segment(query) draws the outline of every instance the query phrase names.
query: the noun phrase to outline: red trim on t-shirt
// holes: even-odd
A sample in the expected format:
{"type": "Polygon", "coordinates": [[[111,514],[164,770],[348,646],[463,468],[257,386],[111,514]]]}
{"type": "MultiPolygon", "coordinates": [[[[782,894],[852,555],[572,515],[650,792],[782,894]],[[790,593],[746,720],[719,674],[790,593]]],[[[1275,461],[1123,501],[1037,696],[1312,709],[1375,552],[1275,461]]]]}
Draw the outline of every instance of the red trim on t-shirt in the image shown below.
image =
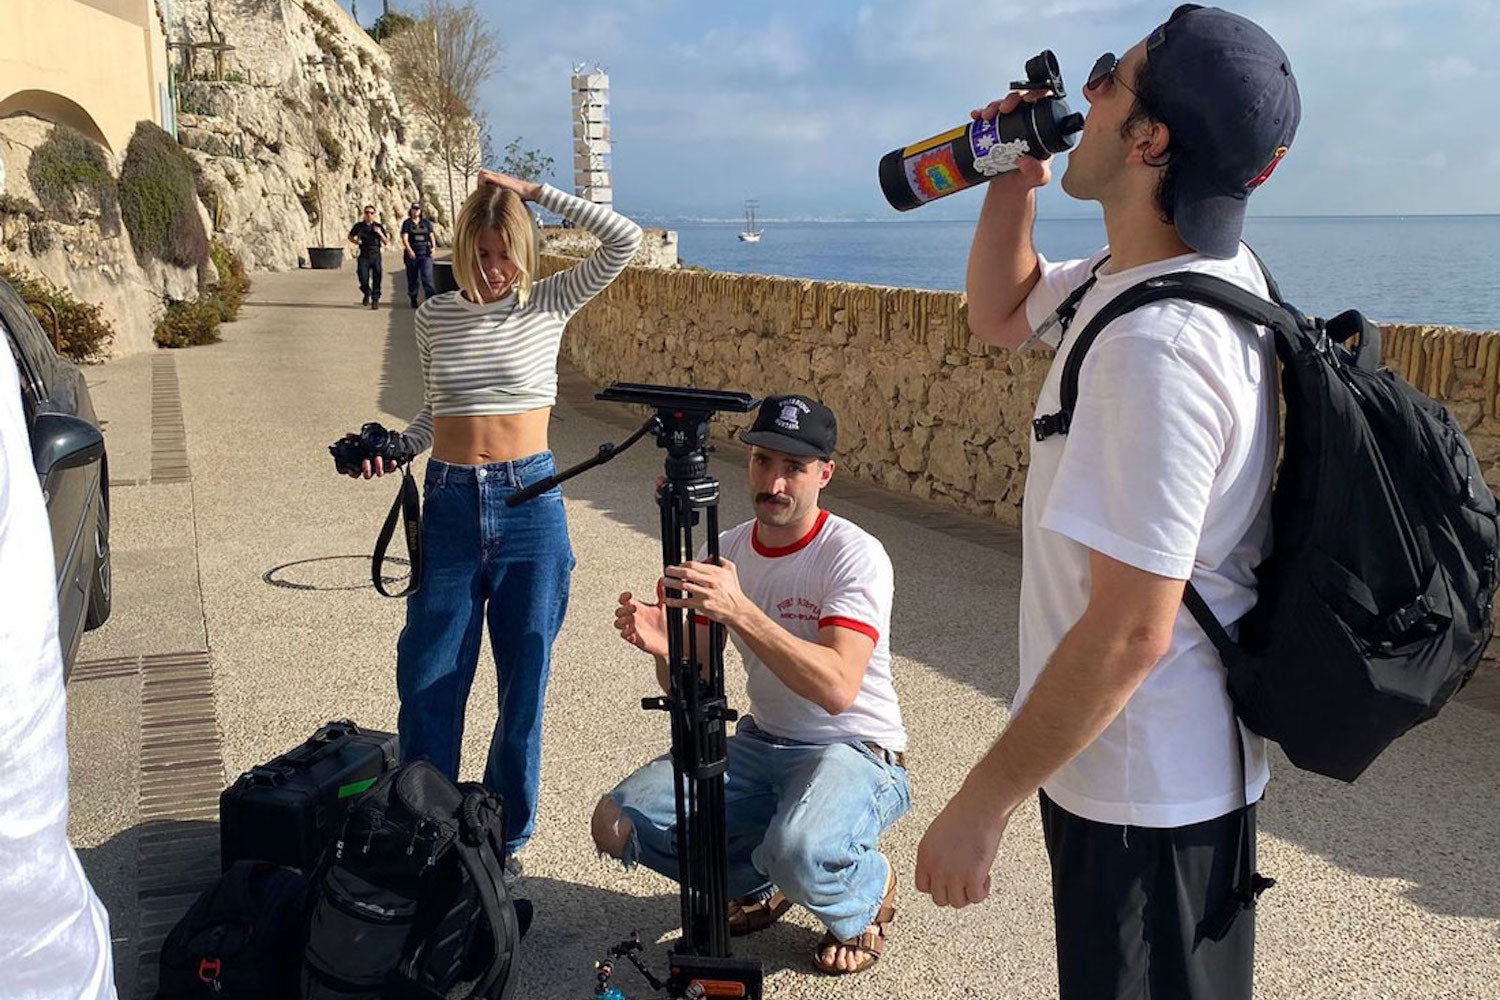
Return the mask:
{"type": "Polygon", "coordinates": [[[818,621],[818,627],[836,627],[848,629],[866,635],[873,641],[878,643],[879,637],[878,629],[861,621],[839,616],[824,617],[818,621]]]}
{"type": "Polygon", "coordinates": [[[705,616],[695,612],[690,612],[690,621],[696,625],[711,625],[711,620],[705,616]]]}
{"type": "Polygon", "coordinates": [[[759,555],[770,558],[775,558],[793,554],[810,544],[822,528],[828,517],[829,513],[826,509],[820,511],[815,523],[809,532],[800,539],[790,545],[781,547],[772,547],[763,545],[758,538],[759,521],[752,526],[752,535],[751,540],[754,551],[759,555]]]}

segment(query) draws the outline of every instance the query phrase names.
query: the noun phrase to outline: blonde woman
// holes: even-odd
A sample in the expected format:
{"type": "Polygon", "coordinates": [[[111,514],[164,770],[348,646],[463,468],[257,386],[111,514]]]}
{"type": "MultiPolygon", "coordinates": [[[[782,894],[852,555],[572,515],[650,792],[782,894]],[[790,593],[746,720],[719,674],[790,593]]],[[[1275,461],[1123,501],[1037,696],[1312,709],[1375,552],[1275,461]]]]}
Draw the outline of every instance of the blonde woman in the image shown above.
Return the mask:
{"type": "MultiPolygon", "coordinates": [[[[505,498],[555,472],[547,430],[557,384],[556,361],[565,324],[574,313],[607,286],[631,260],[641,241],[641,228],[618,214],[553,188],[483,170],[478,188],[463,205],[455,226],[453,270],[459,289],[426,300],[415,315],[416,338],[425,388],[425,405],[404,432],[417,452],[433,447],[425,478],[422,536],[425,563],[419,589],[407,601],[407,621],[398,641],[399,736],[403,761],[424,757],[456,779],[465,711],[486,618],[498,674],[501,711],[490,746],[483,784],[504,797],[506,848],[512,856],[530,837],[537,800],[542,712],[552,644],[567,608],[572,557],[559,487],[513,509],[505,498]],[[601,245],[590,259],[548,278],[538,278],[538,233],[526,202],[534,202],[598,236],[601,245]]],[[[394,471],[394,464],[371,469],[367,461],[364,476],[394,471]]]]}

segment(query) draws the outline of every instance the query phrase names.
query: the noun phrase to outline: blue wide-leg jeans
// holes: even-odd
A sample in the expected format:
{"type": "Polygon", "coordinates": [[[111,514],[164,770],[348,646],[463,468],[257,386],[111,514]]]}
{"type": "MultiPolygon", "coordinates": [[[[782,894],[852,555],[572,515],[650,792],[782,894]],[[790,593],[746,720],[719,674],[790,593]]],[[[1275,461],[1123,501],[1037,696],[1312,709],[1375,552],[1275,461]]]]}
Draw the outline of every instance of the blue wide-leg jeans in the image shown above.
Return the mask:
{"type": "Polygon", "coordinates": [[[402,761],[426,758],[450,778],[457,779],[466,705],[478,661],[482,629],[487,617],[501,703],[482,782],[504,800],[506,849],[516,852],[531,835],[537,802],[544,695],[550,668],[550,650],[565,615],[573,560],[559,487],[513,509],[504,505],[507,497],[555,472],[550,451],[520,459],[472,467],[430,460],[426,469],[422,529],[424,565],[419,590],[407,599],[407,619],[398,641],[397,679],[400,707],[398,727],[402,761]]]}

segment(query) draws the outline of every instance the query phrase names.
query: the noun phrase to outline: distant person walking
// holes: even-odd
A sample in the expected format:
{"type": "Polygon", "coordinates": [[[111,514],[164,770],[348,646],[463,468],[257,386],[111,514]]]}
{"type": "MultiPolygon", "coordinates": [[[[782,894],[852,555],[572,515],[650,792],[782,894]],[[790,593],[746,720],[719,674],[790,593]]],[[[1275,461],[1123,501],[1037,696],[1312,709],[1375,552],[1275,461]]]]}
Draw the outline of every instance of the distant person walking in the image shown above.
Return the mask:
{"type": "Polygon", "coordinates": [[[400,238],[403,248],[407,282],[407,290],[412,308],[416,308],[419,303],[417,291],[419,276],[424,299],[435,295],[432,254],[435,244],[432,223],[423,216],[421,203],[412,203],[408,217],[402,224],[400,238]]]}
{"type": "Polygon", "coordinates": [[[376,220],[376,208],[372,205],[365,205],[363,212],[363,218],[352,227],[348,236],[349,241],[357,246],[359,251],[357,270],[363,305],[377,310],[381,296],[383,272],[381,256],[382,248],[391,241],[384,226],[376,220]]]}

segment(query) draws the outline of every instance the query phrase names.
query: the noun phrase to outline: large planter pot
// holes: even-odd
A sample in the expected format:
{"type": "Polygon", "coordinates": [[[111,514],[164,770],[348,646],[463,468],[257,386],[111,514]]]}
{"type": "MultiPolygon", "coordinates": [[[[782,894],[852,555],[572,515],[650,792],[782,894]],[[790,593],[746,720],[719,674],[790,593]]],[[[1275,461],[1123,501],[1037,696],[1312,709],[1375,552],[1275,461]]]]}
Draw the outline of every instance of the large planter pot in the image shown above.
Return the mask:
{"type": "Polygon", "coordinates": [[[338,269],[342,266],[344,255],[344,247],[311,247],[307,249],[310,267],[314,269],[338,269]]]}
{"type": "Polygon", "coordinates": [[[458,287],[453,272],[452,259],[433,259],[433,274],[434,286],[437,293],[456,291],[458,287]]]}

